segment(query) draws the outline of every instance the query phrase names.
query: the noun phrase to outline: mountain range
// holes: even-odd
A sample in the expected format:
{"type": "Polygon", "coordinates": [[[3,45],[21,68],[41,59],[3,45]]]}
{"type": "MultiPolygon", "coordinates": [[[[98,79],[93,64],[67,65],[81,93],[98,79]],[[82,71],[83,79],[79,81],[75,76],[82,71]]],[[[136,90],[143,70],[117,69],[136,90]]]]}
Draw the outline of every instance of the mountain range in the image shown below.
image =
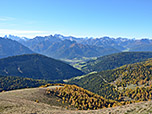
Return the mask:
{"type": "Polygon", "coordinates": [[[107,55],[114,53],[117,53],[126,51],[130,52],[143,51],[152,51],[152,40],[150,39],[142,38],[144,39],[138,39],[118,38],[103,37],[99,38],[79,38],[71,36],[65,36],[58,34],[54,34],[56,35],[44,36],[45,37],[38,36],[32,39],[25,38],[21,38],[16,36],[10,35],[5,37],[7,38],[15,40],[27,47],[33,51],[37,53],[43,54],[48,56],[51,57],[59,59],[70,59],[86,57],[97,57],[107,55]]]}
{"type": "Polygon", "coordinates": [[[43,54],[54,58],[63,59],[69,59],[87,57],[97,57],[110,54],[115,53],[126,51],[152,51],[152,40],[148,39],[138,39],[118,38],[103,37],[99,38],[79,38],[71,36],[65,36],[58,34],[54,34],[56,35],[44,36],[45,37],[38,36],[32,39],[24,38],[20,38],[16,36],[10,35],[5,37],[7,38],[15,40],[19,42],[25,46],[29,48],[33,51],[37,53],[43,54]]]}
{"type": "Polygon", "coordinates": [[[19,42],[28,47],[35,52],[43,54],[48,56],[51,57],[59,59],[71,59],[75,58],[90,57],[94,57],[106,55],[114,53],[116,53],[120,52],[120,51],[114,48],[110,47],[101,47],[95,46],[84,44],[78,43],[74,40],[73,40],[66,38],[65,39],[58,37],[55,34],[54,36],[50,35],[51,36],[41,37],[35,37],[34,39],[26,40],[28,41],[23,40],[19,42]]]}

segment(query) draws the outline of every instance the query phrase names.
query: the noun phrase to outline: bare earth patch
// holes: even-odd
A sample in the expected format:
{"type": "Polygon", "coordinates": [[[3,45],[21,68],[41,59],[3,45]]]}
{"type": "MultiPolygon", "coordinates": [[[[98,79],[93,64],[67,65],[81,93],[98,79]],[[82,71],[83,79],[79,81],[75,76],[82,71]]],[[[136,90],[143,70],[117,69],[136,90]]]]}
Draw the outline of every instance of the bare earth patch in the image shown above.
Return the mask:
{"type": "Polygon", "coordinates": [[[55,101],[59,99],[56,97],[49,97],[44,94],[45,90],[46,89],[38,88],[31,88],[29,89],[23,89],[11,91],[0,93],[0,114],[151,114],[152,112],[152,101],[143,102],[122,106],[111,108],[102,109],[98,110],[89,110],[85,111],[81,110],[75,111],[77,110],[69,110],[65,109],[62,103],[55,101]],[[39,102],[36,102],[37,101],[39,102]]]}

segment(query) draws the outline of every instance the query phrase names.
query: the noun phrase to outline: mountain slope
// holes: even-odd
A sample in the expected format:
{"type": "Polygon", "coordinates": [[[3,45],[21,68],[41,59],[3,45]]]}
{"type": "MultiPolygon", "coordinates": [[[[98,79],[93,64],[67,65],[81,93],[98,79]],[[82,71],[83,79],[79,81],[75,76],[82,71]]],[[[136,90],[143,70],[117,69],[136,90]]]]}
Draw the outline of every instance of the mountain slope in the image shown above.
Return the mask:
{"type": "Polygon", "coordinates": [[[51,45],[50,46],[47,50],[44,51],[44,54],[48,55],[55,58],[64,58],[64,59],[66,58],[71,59],[75,58],[88,57],[92,57],[101,56],[113,53],[119,52],[119,50],[114,49],[109,47],[109,48],[98,47],[94,46],[79,44],[74,41],[67,40],[63,40],[65,41],[55,43],[51,45]]]}
{"type": "Polygon", "coordinates": [[[128,97],[134,100],[140,100],[140,101],[152,99],[152,94],[151,96],[152,90],[152,85],[151,87],[152,79],[152,59],[149,59],[149,60],[142,62],[126,65],[122,66],[112,70],[108,70],[93,74],[90,75],[80,79],[75,79],[68,82],[74,84],[75,84],[80,86],[93,92],[103,96],[107,98],[118,100],[120,100],[123,96],[123,98],[128,97]],[[131,88],[131,90],[129,89],[128,91],[128,88],[131,88]],[[129,96],[132,95],[134,96],[129,96]]]}
{"type": "Polygon", "coordinates": [[[37,88],[31,88],[27,89],[22,89],[16,90],[5,92],[1,92],[0,95],[0,113],[3,114],[12,114],[12,111],[15,114],[36,114],[43,114],[41,113],[49,114],[57,112],[61,113],[62,111],[66,111],[66,109],[61,106],[65,106],[61,104],[63,103],[59,103],[55,100],[59,100],[57,98],[51,97],[49,99],[49,97],[45,95],[45,89],[37,88]],[[38,103],[35,101],[39,101],[38,103]]]}
{"type": "Polygon", "coordinates": [[[91,60],[87,62],[82,64],[83,65],[85,66],[81,68],[82,71],[88,73],[88,72],[97,71],[99,72],[104,70],[113,69],[121,66],[126,64],[130,64],[143,61],[149,58],[152,58],[152,52],[123,52],[121,53],[113,54],[97,58],[96,60],[91,60]]]}
{"type": "Polygon", "coordinates": [[[67,64],[57,60],[50,58],[47,57],[42,55],[36,54],[30,54],[28,55],[23,55],[10,57],[2,59],[0,59],[0,73],[1,75],[14,76],[26,77],[36,79],[47,79],[51,80],[60,79],[67,79],[76,76],[84,74],[80,71],[67,64]]]}
{"type": "Polygon", "coordinates": [[[104,80],[106,79],[102,77],[102,75],[106,75],[107,72],[101,75],[97,73],[92,74],[88,76],[83,77],[79,79],[74,79],[69,81],[68,83],[70,84],[74,84],[79,86],[88,90],[104,97],[108,99],[117,99],[119,96],[119,92],[115,90],[115,86],[112,85],[107,82],[107,80],[104,80]]]}
{"type": "Polygon", "coordinates": [[[31,54],[35,52],[32,51],[28,48],[24,46],[16,41],[14,41],[10,39],[8,39],[0,38],[0,58],[4,58],[10,56],[20,55],[25,54],[31,54]]]}
{"type": "Polygon", "coordinates": [[[129,51],[139,52],[140,51],[152,51],[152,44],[142,44],[138,45],[131,47],[129,51]]]}
{"type": "Polygon", "coordinates": [[[26,46],[30,48],[32,50],[38,53],[41,53],[47,49],[48,49],[49,46],[56,42],[58,42],[62,41],[60,38],[52,36],[53,35],[43,37],[39,36],[35,37],[35,38],[20,42],[21,43],[26,46]]]}

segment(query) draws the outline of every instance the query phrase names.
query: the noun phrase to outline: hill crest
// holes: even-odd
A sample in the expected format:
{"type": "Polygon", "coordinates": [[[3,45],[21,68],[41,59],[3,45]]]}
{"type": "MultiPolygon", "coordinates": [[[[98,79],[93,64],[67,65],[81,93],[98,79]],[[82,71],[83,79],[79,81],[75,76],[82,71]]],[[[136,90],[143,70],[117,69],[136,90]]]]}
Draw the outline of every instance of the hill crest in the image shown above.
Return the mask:
{"type": "Polygon", "coordinates": [[[50,58],[39,54],[24,54],[26,55],[22,55],[10,57],[2,59],[0,59],[0,74],[5,76],[17,76],[30,78],[37,79],[46,79],[50,80],[61,79],[67,79],[76,76],[81,75],[84,73],[80,71],[65,63],[61,61],[50,58]]]}

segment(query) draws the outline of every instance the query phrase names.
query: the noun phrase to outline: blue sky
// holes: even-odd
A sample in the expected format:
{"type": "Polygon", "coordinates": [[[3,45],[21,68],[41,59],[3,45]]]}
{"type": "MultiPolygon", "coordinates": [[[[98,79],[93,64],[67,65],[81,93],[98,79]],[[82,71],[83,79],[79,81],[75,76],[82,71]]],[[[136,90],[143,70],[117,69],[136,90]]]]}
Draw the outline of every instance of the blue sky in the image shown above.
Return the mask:
{"type": "Polygon", "coordinates": [[[31,38],[38,35],[43,35],[56,34],[70,35],[80,37],[99,37],[108,36],[116,38],[118,37],[137,38],[152,38],[152,0],[0,0],[0,36],[3,36],[5,34],[14,34],[14,35],[30,37],[31,38]]]}

